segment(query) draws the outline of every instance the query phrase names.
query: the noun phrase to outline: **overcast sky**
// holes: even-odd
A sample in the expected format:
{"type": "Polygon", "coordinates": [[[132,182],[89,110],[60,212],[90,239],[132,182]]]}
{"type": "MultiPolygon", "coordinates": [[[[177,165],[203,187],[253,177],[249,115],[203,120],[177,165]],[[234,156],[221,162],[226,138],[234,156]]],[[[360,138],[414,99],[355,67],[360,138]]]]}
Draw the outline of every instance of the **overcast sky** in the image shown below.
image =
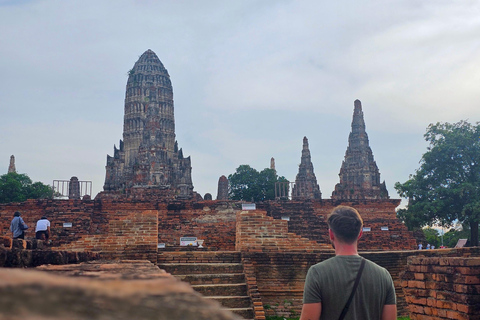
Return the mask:
{"type": "Polygon", "coordinates": [[[385,1],[292,1],[244,0],[240,1],[80,0],[0,0],[0,175],[7,172],[10,156],[15,154],[17,172],[27,174],[35,181],[51,184],[53,180],[67,180],[73,176],[92,182],[94,196],[103,189],[107,153],[113,156],[113,148],[122,138],[125,89],[128,71],[144,51],[151,48],[167,68],[173,85],[175,105],[176,136],[185,156],[191,156],[194,189],[202,195],[208,192],[216,197],[219,176],[232,174],[239,165],[248,164],[260,171],[269,166],[271,157],[275,157],[277,173],[294,182],[300,162],[303,136],[307,136],[317,179],[324,198],[330,198],[347,148],[355,98],[362,101],[367,131],[376,162],[391,197],[399,198],[393,186],[396,181],[404,182],[419,167],[419,161],[427,146],[423,136],[429,123],[468,120],[473,123],[480,120],[480,1],[423,0],[385,1]]]}

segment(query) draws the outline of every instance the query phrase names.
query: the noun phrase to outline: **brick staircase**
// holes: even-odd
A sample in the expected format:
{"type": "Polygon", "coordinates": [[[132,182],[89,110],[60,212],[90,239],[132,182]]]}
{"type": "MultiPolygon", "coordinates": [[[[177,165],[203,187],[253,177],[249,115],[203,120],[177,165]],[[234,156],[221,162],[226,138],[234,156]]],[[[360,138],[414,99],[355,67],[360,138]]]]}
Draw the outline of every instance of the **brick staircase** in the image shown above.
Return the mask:
{"type": "Polygon", "coordinates": [[[191,251],[187,252],[163,252],[158,254],[158,267],[170,273],[180,280],[187,282],[198,292],[208,299],[212,299],[217,301],[226,309],[246,319],[254,319],[254,313],[252,300],[247,293],[247,286],[240,252],[222,252],[191,251]]]}

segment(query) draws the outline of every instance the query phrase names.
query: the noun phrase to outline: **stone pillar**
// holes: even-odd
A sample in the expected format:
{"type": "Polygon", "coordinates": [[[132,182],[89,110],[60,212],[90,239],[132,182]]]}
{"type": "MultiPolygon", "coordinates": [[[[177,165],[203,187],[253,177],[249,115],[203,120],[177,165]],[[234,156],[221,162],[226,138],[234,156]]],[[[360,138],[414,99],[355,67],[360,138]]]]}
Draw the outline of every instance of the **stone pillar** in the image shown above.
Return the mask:
{"type": "Polygon", "coordinates": [[[11,155],[10,160],[9,168],[8,169],[8,173],[14,172],[15,173],[16,173],[15,160],[15,159],[14,155],[11,155]]]}
{"type": "Polygon", "coordinates": [[[270,163],[270,169],[275,170],[276,170],[275,167],[275,160],[272,156],[270,163]]]}
{"type": "Polygon", "coordinates": [[[218,183],[218,187],[217,200],[228,200],[228,180],[223,174],[219,179],[218,183]]]}
{"type": "Polygon", "coordinates": [[[69,199],[80,199],[80,185],[79,181],[77,177],[71,177],[69,185],[69,199]]]}

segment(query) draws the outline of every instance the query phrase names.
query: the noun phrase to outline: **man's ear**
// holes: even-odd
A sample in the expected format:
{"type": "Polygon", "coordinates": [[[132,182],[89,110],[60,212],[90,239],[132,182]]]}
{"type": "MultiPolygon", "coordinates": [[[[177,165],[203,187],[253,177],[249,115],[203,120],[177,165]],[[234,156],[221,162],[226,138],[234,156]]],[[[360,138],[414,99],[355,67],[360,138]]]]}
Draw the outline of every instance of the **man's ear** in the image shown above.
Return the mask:
{"type": "Polygon", "coordinates": [[[329,237],[331,241],[334,241],[335,237],[334,233],[333,232],[330,228],[329,230],[329,237]]]}
{"type": "Polygon", "coordinates": [[[363,234],[363,230],[360,230],[359,235],[357,239],[357,240],[361,238],[363,234]]]}

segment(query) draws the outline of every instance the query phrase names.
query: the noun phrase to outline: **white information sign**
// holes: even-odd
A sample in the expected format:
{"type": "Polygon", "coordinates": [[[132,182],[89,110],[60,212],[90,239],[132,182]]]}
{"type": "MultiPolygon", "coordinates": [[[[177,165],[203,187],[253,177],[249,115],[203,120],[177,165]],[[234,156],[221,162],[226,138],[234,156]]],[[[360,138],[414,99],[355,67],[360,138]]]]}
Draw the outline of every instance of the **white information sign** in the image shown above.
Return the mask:
{"type": "Polygon", "coordinates": [[[71,228],[72,227],[72,223],[63,223],[63,227],[66,228],[71,228]]]}
{"type": "Polygon", "coordinates": [[[166,247],[165,243],[158,243],[157,248],[162,249],[166,247]]]}
{"type": "Polygon", "coordinates": [[[242,210],[256,210],[256,206],[255,203],[242,203],[242,210]]]}
{"type": "Polygon", "coordinates": [[[197,246],[197,237],[181,237],[180,240],[180,246],[197,246]]]}
{"type": "Polygon", "coordinates": [[[363,232],[370,232],[371,230],[371,228],[369,227],[363,227],[363,232]]]}
{"type": "Polygon", "coordinates": [[[385,226],[380,228],[382,229],[380,230],[384,231],[388,231],[389,230],[388,226],[385,226]]]}

